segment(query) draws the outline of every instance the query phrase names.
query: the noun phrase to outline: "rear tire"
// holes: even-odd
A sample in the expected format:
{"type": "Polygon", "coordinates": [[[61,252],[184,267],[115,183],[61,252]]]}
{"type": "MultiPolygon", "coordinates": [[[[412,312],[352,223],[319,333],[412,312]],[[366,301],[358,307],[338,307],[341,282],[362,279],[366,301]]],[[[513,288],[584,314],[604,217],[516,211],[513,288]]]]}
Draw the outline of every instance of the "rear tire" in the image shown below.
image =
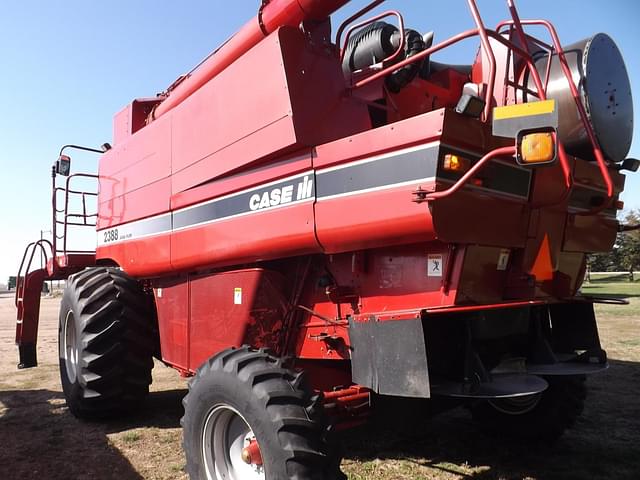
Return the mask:
{"type": "Polygon", "coordinates": [[[483,428],[491,433],[533,442],[542,441],[555,441],[563,434],[565,430],[571,427],[582,413],[587,392],[583,375],[576,377],[551,377],[545,378],[549,384],[548,389],[539,394],[508,400],[481,401],[472,406],[472,414],[474,419],[483,428]]]}
{"type": "Polygon", "coordinates": [[[185,413],[182,419],[184,446],[187,463],[186,468],[191,480],[254,479],[277,480],[283,479],[314,480],[330,480],[347,478],[339,471],[339,458],[330,448],[327,439],[327,427],[319,397],[313,394],[307,386],[302,375],[285,368],[282,361],[265,351],[244,346],[237,349],[230,349],[217,354],[200,367],[189,385],[189,392],[183,402],[185,413]],[[240,452],[252,440],[257,442],[263,463],[259,465],[242,463],[240,452]]]}
{"type": "Polygon", "coordinates": [[[139,283],[118,269],[98,267],[87,269],[70,277],[62,299],[59,320],[59,352],[61,383],[68,407],[75,416],[84,419],[104,418],[125,412],[139,406],[148,394],[153,364],[153,357],[157,347],[157,333],[153,326],[154,312],[152,298],[144,292],[139,283]]]}

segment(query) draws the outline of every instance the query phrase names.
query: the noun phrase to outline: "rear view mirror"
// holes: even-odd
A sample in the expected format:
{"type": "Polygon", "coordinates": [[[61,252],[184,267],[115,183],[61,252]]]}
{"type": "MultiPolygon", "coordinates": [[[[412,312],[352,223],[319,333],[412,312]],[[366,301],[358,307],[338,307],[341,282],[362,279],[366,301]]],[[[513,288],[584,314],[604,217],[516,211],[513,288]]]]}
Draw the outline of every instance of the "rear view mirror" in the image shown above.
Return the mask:
{"type": "Polygon", "coordinates": [[[640,166],[640,161],[636,159],[630,158],[626,158],[617,168],[618,171],[622,171],[624,170],[632,172],[636,172],[640,166]]]}
{"type": "Polygon", "coordinates": [[[55,166],[55,170],[57,174],[65,176],[69,176],[70,172],[71,158],[66,155],[60,155],[59,159],[56,162],[55,166]]]}

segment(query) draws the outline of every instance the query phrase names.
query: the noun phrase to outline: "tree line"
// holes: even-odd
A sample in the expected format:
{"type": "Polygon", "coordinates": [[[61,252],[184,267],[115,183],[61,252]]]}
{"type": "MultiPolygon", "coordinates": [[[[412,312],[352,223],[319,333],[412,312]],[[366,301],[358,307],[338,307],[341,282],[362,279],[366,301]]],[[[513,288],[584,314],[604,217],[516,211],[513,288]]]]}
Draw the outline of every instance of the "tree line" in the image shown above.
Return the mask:
{"type": "MultiPolygon", "coordinates": [[[[634,281],[633,272],[640,269],[640,229],[636,229],[618,233],[614,246],[611,252],[594,254],[589,257],[589,269],[593,272],[607,272],[622,271],[629,272],[629,280],[634,281]]],[[[640,209],[636,209],[627,212],[623,217],[622,221],[622,225],[633,226],[640,226],[640,209]]]]}

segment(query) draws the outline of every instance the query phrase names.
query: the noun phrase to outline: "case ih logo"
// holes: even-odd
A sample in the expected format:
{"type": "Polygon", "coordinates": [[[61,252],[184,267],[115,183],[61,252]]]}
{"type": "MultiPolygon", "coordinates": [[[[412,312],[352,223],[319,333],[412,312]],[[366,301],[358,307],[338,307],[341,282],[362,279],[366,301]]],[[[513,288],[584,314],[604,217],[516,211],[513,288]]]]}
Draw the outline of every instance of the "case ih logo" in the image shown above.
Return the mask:
{"type": "MultiPolygon", "coordinates": [[[[291,203],[294,199],[294,190],[295,184],[291,184],[284,186],[275,188],[259,193],[254,194],[250,197],[249,204],[250,210],[255,211],[284,204],[291,203]]],[[[297,201],[304,200],[312,196],[313,182],[306,175],[302,181],[297,184],[295,200],[297,201]]]]}

